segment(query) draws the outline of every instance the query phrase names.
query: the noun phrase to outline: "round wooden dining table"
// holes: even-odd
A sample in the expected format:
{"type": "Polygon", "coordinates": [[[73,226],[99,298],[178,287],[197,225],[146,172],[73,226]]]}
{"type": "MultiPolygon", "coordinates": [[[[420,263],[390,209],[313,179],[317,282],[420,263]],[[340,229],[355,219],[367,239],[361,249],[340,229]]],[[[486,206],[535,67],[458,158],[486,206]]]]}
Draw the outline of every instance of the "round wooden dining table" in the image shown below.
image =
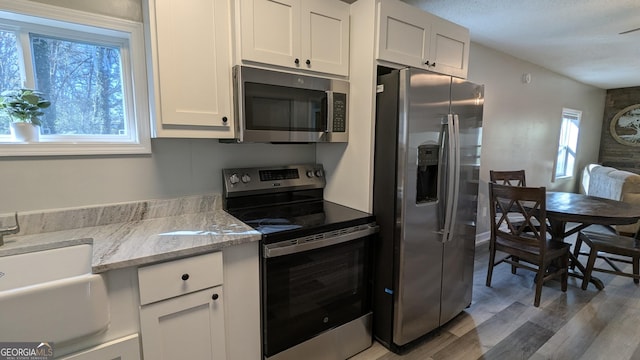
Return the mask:
{"type": "MultiPolygon", "coordinates": [[[[602,225],[606,226],[634,224],[640,219],[640,205],[575,193],[559,192],[546,192],[546,211],[550,226],[549,232],[553,240],[562,241],[567,237],[574,234],[591,225],[602,225]],[[579,225],[567,229],[567,223],[576,223],[579,225]]],[[[571,272],[571,276],[582,278],[586,268],[577,260],[577,254],[570,253],[570,265],[579,269],[581,273],[571,272]]],[[[599,290],[604,287],[600,280],[592,277],[592,282],[599,290]]]]}

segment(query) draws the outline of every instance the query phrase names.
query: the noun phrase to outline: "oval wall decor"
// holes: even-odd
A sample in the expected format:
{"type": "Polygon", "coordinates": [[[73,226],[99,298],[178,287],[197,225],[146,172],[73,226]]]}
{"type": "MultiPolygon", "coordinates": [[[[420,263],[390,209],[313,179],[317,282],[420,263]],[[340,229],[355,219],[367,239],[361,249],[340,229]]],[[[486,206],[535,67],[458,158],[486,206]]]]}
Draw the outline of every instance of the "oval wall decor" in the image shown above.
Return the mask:
{"type": "Polygon", "coordinates": [[[611,121],[610,126],[610,132],[613,138],[618,142],[624,145],[631,146],[640,147],[640,104],[636,104],[627,107],[618,112],[611,121]]]}

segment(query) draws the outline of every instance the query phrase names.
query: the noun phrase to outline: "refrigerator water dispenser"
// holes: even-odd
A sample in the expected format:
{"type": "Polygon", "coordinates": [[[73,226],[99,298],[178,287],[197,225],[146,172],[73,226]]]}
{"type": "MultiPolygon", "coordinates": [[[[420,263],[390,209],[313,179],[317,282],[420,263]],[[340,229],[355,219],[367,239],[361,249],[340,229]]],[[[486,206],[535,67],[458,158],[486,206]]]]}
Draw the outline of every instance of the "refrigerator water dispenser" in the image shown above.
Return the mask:
{"type": "Polygon", "coordinates": [[[438,200],[438,190],[439,146],[437,145],[420,145],[418,147],[417,176],[416,203],[419,204],[423,203],[434,202],[438,200]]]}

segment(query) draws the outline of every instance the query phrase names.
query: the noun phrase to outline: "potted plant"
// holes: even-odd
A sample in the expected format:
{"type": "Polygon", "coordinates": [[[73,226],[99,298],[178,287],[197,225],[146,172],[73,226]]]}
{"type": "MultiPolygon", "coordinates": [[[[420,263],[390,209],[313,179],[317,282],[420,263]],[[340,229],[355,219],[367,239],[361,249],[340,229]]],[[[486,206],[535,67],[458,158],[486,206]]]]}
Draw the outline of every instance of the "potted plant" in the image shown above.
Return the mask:
{"type": "Polygon", "coordinates": [[[39,117],[44,114],[42,110],[52,105],[44,96],[42,92],[35,90],[22,88],[3,91],[0,95],[0,111],[4,111],[8,115],[12,122],[10,125],[10,131],[15,141],[21,141],[30,142],[39,140],[39,132],[41,123],[39,117]]]}

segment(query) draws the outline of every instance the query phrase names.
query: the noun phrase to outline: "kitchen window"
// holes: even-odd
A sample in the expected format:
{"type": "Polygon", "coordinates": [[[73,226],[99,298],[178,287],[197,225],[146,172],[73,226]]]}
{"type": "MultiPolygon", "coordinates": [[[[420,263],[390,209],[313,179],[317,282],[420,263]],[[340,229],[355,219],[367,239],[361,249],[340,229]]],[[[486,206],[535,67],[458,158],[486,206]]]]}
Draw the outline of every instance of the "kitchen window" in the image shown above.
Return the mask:
{"type": "Polygon", "coordinates": [[[35,143],[21,143],[12,141],[9,128],[10,121],[5,114],[0,114],[0,155],[6,156],[27,155],[66,155],[150,153],[149,115],[144,46],[142,24],[129,21],[37,3],[0,0],[0,67],[0,91],[21,88],[36,89],[43,92],[52,105],[41,115],[40,141],[35,143]]]}
{"type": "Polygon", "coordinates": [[[582,112],[577,110],[564,108],[562,114],[562,118],[556,163],[555,178],[572,177],[574,173],[575,163],[576,159],[580,120],[582,112]]]}

